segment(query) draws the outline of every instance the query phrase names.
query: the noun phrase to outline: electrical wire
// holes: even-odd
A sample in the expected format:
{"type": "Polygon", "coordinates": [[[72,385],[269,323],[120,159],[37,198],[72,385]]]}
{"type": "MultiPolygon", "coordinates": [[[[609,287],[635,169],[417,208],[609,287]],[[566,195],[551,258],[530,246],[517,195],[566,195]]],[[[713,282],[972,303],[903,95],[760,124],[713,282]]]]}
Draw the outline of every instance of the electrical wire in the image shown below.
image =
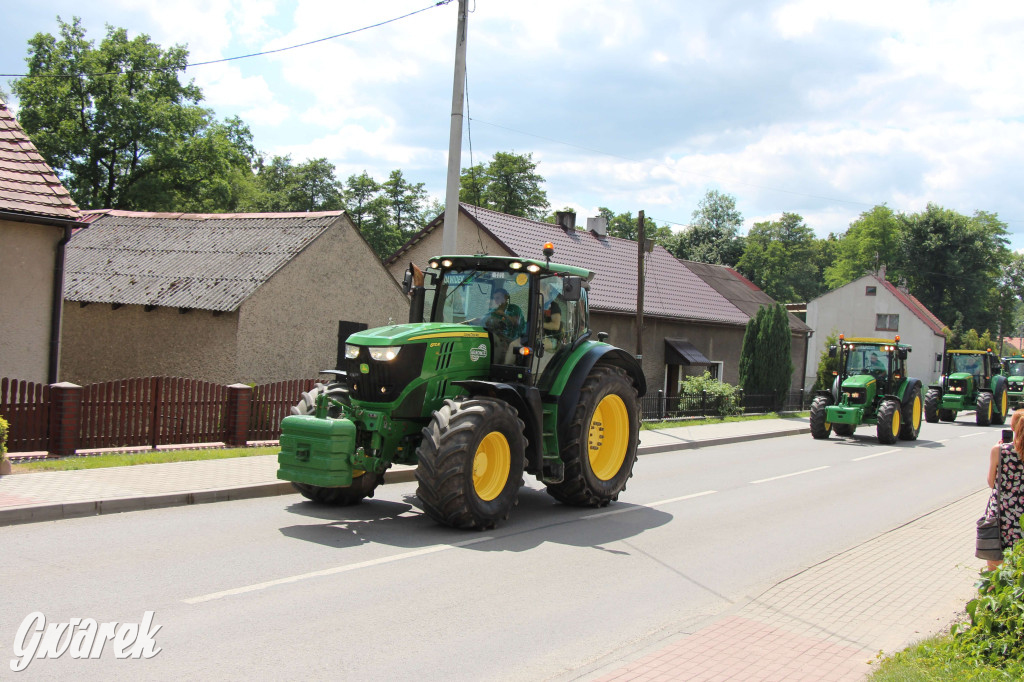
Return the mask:
{"type": "Polygon", "coordinates": [[[64,74],[0,74],[0,77],[23,78],[71,78],[83,76],[97,77],[166,71],[186,70],[190,68],[234,61],[273,54],[296,49],[355,34],[402,20],[432,9],[449,4],[452,0],[439,0],[433,4],[406,14],[363,27],[302,43],[280,48],[231,57],[187,64],[183,67],[158,67],[136,70],[93,73],[83,72],[64,74]]]}

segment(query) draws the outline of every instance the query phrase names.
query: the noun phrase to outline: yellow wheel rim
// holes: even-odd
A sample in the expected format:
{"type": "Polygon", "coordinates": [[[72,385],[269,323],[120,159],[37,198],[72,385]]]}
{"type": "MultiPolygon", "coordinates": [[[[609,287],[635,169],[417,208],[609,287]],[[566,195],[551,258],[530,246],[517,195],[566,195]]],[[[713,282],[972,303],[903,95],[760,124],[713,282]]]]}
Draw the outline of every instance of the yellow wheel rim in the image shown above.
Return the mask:
{"type": "Polygon", "coordinates": [[[917,431],[920,427],[922,415],[922,404],[920,396],[916,394],[913,406],[912,417],[912,425],[914,430],[917,431]]]}
{"type": "Polygon", "coordinates": [[[832,424],[831,423],[826,421],[824,424],[824,429],[827,431],[831,429],[832,428],[832,424]]]}
{"type": "Polygon", "coordinates": [[[1001,398],[1001,405],[1000,414],[1005,416],[1007,412],[1007,404],[1008,400],[1005,390],[1001,398]]]}
{"type": "Polygon", "coordinates": [[[897,437],[899,432],[900,426],[900,413],[897,409],[893,414],[891,426],[892,436],[897,437]]]}
{"type": "Polygon", "coordinates": [[[628,446],[630,425],[628,412],[624,403],[618,395],[609,394],[602,399],[595,409],[589,429],[588,442],[589,459],[592,472],[601,480],[607,481],[613,478],[620,470],[626,457],[628,446]]]}
{"type": "Polygon", "coordinates": [[[472,473],[474,490],[481,500],[488,501],[495,499],[502,491],[507,483],[511,462],[510,447],[506,438],[499,432],[490,432],[481,441],[474,456],[472,473]]]}

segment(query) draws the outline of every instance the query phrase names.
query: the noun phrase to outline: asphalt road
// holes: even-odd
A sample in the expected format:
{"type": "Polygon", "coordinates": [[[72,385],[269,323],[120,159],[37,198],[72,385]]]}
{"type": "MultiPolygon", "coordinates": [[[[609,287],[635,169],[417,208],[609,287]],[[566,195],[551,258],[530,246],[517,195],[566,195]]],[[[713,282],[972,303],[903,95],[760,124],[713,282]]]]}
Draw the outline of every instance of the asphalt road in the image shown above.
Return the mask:
{"type": "Polygon", "coordinates": [[[524,680],[573,679],[608,655],[652,642],[669,632],[706,623],[807,567],[983,488],[988,451],[1001,429],[974,425],[970,414],[951,424],[925,424],[918,442],[881,446],[866,427],[853,438],[816,441],[805,435],[641,457],[621,501],[601,510],[568,508],[554,503],[531,477],[510,520],[492,532],[470,533],[438,527],[416,509],[415,483],[384,485],[373,500],[353,508],[316,507],[296,495],[128,513],[0,528],[0,678],[7,679],[18,627],[29,613],[41,611],[51,623],[78,618],[137,623],[151,610],[161,653],[149,660],[116,660],[109,644],[101,660],[35,660],[17,679],[179,679],[524,680]]]}

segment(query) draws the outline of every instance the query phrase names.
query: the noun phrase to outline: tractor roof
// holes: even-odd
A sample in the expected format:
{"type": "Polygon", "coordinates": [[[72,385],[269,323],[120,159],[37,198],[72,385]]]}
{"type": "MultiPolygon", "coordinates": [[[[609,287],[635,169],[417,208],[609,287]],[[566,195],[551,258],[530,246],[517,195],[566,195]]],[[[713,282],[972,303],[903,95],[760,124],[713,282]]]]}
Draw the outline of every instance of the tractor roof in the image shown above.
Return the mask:
{"type": "Polygon", "coordinates": [[[949,354],[955,354],[978,355],[994,355],[990,350],[947,350],[946,352],[949,354]]]}
{"type": "Polygon", "coordinates": [[[593,278],[594,273],[584,268],[554,263],[548,263],[544,261],[514,257],[482,255],[470,255],[439,256],[430,259],[430,263],[450,261],[451,265],[443,265],[447,269],[455,268],[460,269],[467,268],[502,270],[513,269],[513,264],[518,263],[521,267],[537,274],[548,274],[577,276],[589,281],[593,278]],[[536,266],[535,270],[529,267],[536,266]]]}
{"type": "Polygon", "coordinates": [[[896,341],[892,339],[860,337],[855,337],[853,338],[845,338],[841,341],[844,343],[850,344],[888,346],[894,346],[902,348],[911,348],[910,345],[896,341]]]}

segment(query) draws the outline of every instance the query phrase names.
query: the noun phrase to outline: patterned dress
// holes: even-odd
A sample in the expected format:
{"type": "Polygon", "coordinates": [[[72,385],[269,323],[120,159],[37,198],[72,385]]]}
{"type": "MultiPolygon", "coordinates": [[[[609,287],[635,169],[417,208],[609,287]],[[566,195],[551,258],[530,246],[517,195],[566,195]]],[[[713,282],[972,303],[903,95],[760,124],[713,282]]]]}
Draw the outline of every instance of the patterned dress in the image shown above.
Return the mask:
{"type": "Polygon", "coordinates": [[[996,475],[996,485],[986,510],[986,515],[994,515],[995,511],[994,507],[998,496],[1001,541],[1004,549],[1009,549],[1018,541],[1022,539],[1021,518],[1024,513],[1024,465],[1011,444],[1002,444],[996,475]]]}

